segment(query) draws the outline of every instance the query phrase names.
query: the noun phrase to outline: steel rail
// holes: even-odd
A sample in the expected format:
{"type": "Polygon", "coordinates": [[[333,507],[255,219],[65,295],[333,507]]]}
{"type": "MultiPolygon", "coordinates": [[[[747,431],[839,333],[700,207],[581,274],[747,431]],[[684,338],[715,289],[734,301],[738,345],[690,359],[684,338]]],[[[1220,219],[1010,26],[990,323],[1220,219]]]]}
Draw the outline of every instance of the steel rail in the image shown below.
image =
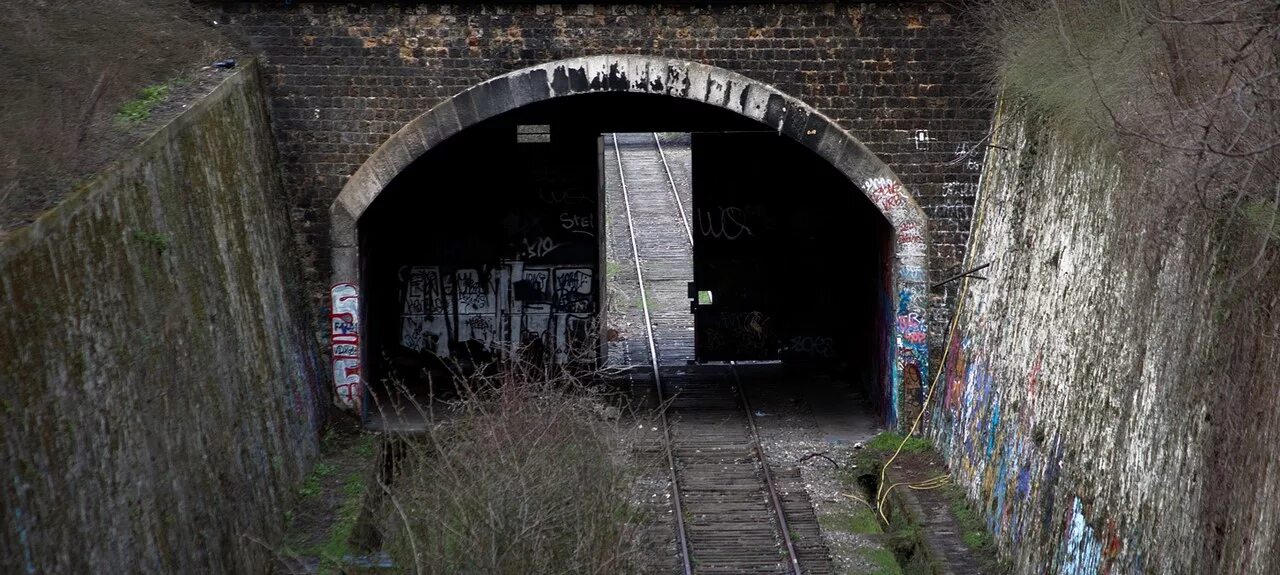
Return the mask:
{"type": "Polygon", "coordinates": [[[640,297],[644,316],[649,349],[665,442],[665,452],[671,479],[671,486],[674,510],[677,526],[677,535],[681,554],[683,573],[687,575],[693,575],[691,555],[683,512],[681,496],[672,447],[672,439],[666,411],[667,407],[665,400],[649,307],[644,285],[642,272],[623,166],[616,134],[611,134],[615,153],[626,214],[630,239],[640,292],[640,297]]]}
{"type": "Polygon", "coordinates": [[[760,460],[769,498],[779,525],[779,531],[787,552],[791,570],[796,575],[802,574],[798,561],[798,557],[793,543],[783,507],[781,498],[778,493],[763,448],[750,403],[737,371],[735,362],[730,360],[729,364],[740,400],[747,414],[747,418],[752,436],[757,458],[760,460]]]}
{"type": "Polygon", "coordinates": [[[660,156],[663,167],[669,181],[671,190],[681,217],[681,221],[686,230],[689,243],[692,248],[694,240],[688,217],[685,211],[672,175],[659,139],[657,133],[652,133],[653,138],[660,156]]]}
{"type": "MultiPolygon", "coordinates": [[[[755,422],[751,405],[736,368],[736,362],[730,361],[729,365],[740,401],[746,413],[756,456],[760,462],[768,497],[778,523],[780,537],[785,547],[791,572],[797,575],[802,573],[783,507],[764,452],[759,432],[755,422]]],[[[690,245],[693,246],[693,235],[675,183],[656,132],[651,134],[658,150],[668,182],[685,228],[690,245]]],[[[651,353],[653,348],[652,331],[649,330],[651,353]]],[[[625,179],[623,180],[624,201],[626,197],[625,179]]],[[[622,168],[620,154],[618,158],[620,174],[622,168]]],[[[614,140],[616,155],[617,153],[616,134],[614,140]]],[[[643,283],[640,295],[644,296],[643,283]]],[[[646,303],[646,321],[648,320],[646,303]]],[[[634,248],[634,238],[633,234],[632,239],[634,248]]]]}

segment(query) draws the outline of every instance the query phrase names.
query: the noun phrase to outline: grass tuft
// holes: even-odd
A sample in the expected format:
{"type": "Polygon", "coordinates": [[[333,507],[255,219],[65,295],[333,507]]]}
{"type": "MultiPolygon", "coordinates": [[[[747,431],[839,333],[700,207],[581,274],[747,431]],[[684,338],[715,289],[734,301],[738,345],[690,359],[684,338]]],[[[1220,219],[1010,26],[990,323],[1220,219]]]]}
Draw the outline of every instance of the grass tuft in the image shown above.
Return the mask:
{"type": "Polygon", "coordinates": [[[867,572],[867,575],[902,575],[903,572],[894,554],[890,551],[886,549],[878,547],[862,547],[858,553],[860,558],[870,565],[871,571],[867,572]]]}
{"type": "Polygon", "coordinates": [[[169,93],[171,87],[167,84],[157,84],[146,87],[142,90],[138,97],[123,104],[119,109],[116,115],[117,121],[122,124],[127,125],[140,123],[150,118],[151,112],[154,108],[165,100],[169,93]]]}
{"type": "MultiPolygon", "coordinates": [[[[893,432],[882,432],[876,436],[866,444],[866,448],[872,450],[891,454],[896,450],[903,439],[901,435],[893,432]]],[[[913,436],[907,439],[906,443],[902,446],[901,453],[921,453],[932,449],[932,445],[928,440],[921,437],[913,436]]]]}
{"type": "Polygon", "coordinates": [[[1127,115],[1135,103],[1133,95],[1148,92],[1147,79],[1134,71],[1151,68],[1149,62],[1161,54],[1159,41],[1132,3],[1126,0],[1103,0],[1095,2],[1044,4],[1028,9],[1018,6],[1018,17],[997,18],[1001,29],[995,55],[996,72],[1008,94],[1021,101],[1050,121],[1060,134],[1082,146],[1112,142],[1114,131],[1113,117],[1127,115]]]}
{"type": "Polygon", "coordinates": [[[969,505],[963,492],[953,484],[943,488],[943,492],[949,500],[951,510],[961,530],[961,538],[966,545],[972,549],[978,551],[984,550],[992,546],[994,542],[980,514],[969,505]]]}

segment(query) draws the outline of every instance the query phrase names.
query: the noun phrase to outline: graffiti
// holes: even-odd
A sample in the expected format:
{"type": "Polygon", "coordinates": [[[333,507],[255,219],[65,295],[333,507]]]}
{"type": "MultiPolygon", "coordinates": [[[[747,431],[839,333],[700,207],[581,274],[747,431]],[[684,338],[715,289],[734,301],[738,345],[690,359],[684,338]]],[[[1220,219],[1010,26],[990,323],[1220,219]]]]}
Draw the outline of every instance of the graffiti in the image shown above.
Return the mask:
{"type": "Polygon", "coordinates": [[[913,312],[909,312],[898,317],[897,322],[900,337],[906,341],[913,344],[924,344],[926,339],[925,324],[919,313],[913,312]]]}
{"type": "Polygon", "coordinates": [[[501,340],[496,314],[459,314],[457,339],[462,342],[473,341],[482,343],[487,350],[494,349],[493,345],[501,340]]]}
{"type": "Polygon", "coordinates": [[[835,358],[837,356],[835,343],[833,338],[828,336],[794,336],[790,338],[788,351],[797,355],[803,355],[820,358],[827,359],[835,358]]]}
{"type": "Polygon", "coordinates": [[[554,343],[553,321],[551,313],[524,313],[519,318],[519,343],[523,346],[538,344],[544,348],[551,347],[554,343]]]}
{"type": "Polygon", "coordinates": [[[900,244],[924,243],[923,230],[919,224],[912,222],[906,222],[899,225],[898,229],[896,230],[897,240],[900,244]]]}
{"type": "Polygon", "coordinates": [[[965,387],[965,376],[967,363],[961,338],[953,337],[950,342],[946,363],[943,367],[946,375],[944,382],[946,386],[943,406],[947,409],[957,408],[961,403],[965,387]]]}
{"type": "Polygon", "coordinates": [[[977,190],[977,184],[970,182],[945,182],[942,184],[943,194],[949,197],[958,196],[971,196],[975,194],[977,190]]]}
{"type": "Polygon", "coordinates": [[[722,354],[729,353],[745,355],[762,355],[776,350],[776,345],[770,350],[773,340],[771,326],[771,318],[759,311],[721,312],[705,316],[697,334],[703,347],[711,354],[722,354]]]}
{"type": "Polygon", "coordinates": [[[486,312],[490,312],[495,309],[495,296],[491,282],[482,279],[480,272],[474,269],[464,269],[456,271],[455,278],[456,288],[455,299],[458,314],[486,312]]]}
{"type": "Polygon", "coordinates": [[[337,398],[341,405],[347,408],[358,410],[360,406],[361,380],[360,359],[359,308],[357,288],[348,282],[334,285],[331,289],[330,335],[334,385],[337,398]]]}
{"type": "Polygon", "coordinates": [[[559,205],[583,203],[594,203],[595,197],[584,194],[581,190],[573,189],[562,189],[564,188],[552,189],[543,188],[538,191],[539,200],[546,204],[553,205],[559,205]]]}
{"type": "Polygon", "coordinates": [[[595,237],[595,219],[594,215],[588,214],[574,214],[566,212],[562,212],[559,217],[560,225],[562,229],[575,233],[583,234],[591,237],[595,237]]]}
{"type": "Polygon", "coordinates": [[[965,169],[972,171],[980,171],[981,165],[978,161],[976,151],[970,142],[961,142],[955,149],[955,155],[957,159],[961,158],[965,158],[965,169]]]}
{"type": "Polygon", "coordinates": [[[591,311],[593,305],[592,292],[592,271],[588,268],[564,268],[555,270],[555,289],[554,300],[555,310],[561,312],[583,313],[591,311]]]}
{"type": "Polygon", "coordinates": [[[531,236],[540,235],[544,230],[543,219],[541,215],[522,212],[509,212],[504,215],[502,222],[502,228],[510,237],[531,236]]]}
{"type": "Polygon", "coordinates": [[[524,262],[514,261],[492,268],[467,268],[448,272],[436,267],[417,266],[401,268],[401,291],[403,298],[400,344],[407,349],[449,358],[452,349],[467,349],[468,353],[497,351],[505,346],[532,345],[555,352],[557,358],[568,358],[567,350],[592,333],[580,327],[594,320],[595,302],[594,271],[588,267],[526,267],[524,262]]]}
{"type": "Polygon", "coordinates": [[[894,367],[894,384],[904,391],[918,389],[921,394],[927,393],[927,374],[928,358],[926,346],[927,330],[923,311],[914,300],[911,291],[901,290],[899,294],[899,303],[896,316],[897,346],[898,357],[894,367]]]}
{"type": "Polygon", "coordinates": [[[914,136],[910,139],[913,141],[916,150],[924,150],[928,148],[929,142],[933,141],[929,135],[927,130],[916,130],[914,136]]]}
{"type": "Polygon", "coordinates": [[[521,278],[513,287],[513,295],[515,300],[523,303],[526,307],[536,305],[550,305],[552,292],[551,285],[551,268],[524,268],[521,278]]]}
{"type": "Polygon", "coordinates": [[[447,353],[446,324],[446,304],[442,288],[439,269],[434,267],[402,268],[401,275],[405,282],[403,313],[401,336],[401,346],[417,351],[431,350],[437,353],[447,353]]]}
{"type": "Polygon", "coordinates": [[[753,231],[745,224],[746,214],[740,208],[734,207],[720,208],[718,215],[702,209],[697,210],[699,231],[703,236],[715,239],[734,240],[744,236],[754,236],[753,231]]]}
{"type": "Polygon", "coordinates": [[[524,256],[531,259],[544,257],[563,245],[555,242],[550,237],[542,237],[533,239],[526,238],[522,239],[524,256]]]}
{"type": "Polygon", "coordinates": [[[1084,516],[1082,501],[1077,496],[1073,502],[1067,522],[1067,529],[1065,534],[1066,544],[1063,549],[1064,553],[1061,573],[1068,574],[1091,574],[1099,572],[1102,558],[1102,546],[1093,527],[1088,524],[1084,516]]]}
{"type": "Polygon", "coordinates": [[[904,267],[899,270],[899,277],[901,281],[913,283],[924,283],[926,280],[924,270],[918,267],[904,267]]]}
{"type": "Polygon", "coordinates": [[[560,363],[567,363],[572,359],[571,354],[580,353],[584,350],[592,350],[586,344],[591,340],[592,332],[593,318],[588,315],[560,314],[555,347],[555,362],[560,363]]]}
{"type": "Polygon", "coordinates": [[[906,203],[901,191],[902,185],[887,178],[872,178],[864,182],[863,189],[867,196],[878,206],[887,212],[903,207],[906,203]]]}
{"type": "Polygon", "coordinates": [[[1016,545],[1029,536],[1049,543],[1045,565],[1051,564],[1053,574],[1146,573],[1136,535],[1125,536],[1115,519],[1107,518],[1101,509],[1067,487],[1061,473],[1068,457],[1063,435],[1049,436],[1027,416],[1045,370],[1040,353],[1035,354],[1025,381],[998,386],[993,373],[992,360],[968,337],[953,339],[945,368],[945,399],[934,413],[937,442],[960,482],[984,510],[987,526],[995,535],[1016,545]],[[1020,390],[1026,385],[1026,401],[1014,400],[1007,393],[1020,390]]]}

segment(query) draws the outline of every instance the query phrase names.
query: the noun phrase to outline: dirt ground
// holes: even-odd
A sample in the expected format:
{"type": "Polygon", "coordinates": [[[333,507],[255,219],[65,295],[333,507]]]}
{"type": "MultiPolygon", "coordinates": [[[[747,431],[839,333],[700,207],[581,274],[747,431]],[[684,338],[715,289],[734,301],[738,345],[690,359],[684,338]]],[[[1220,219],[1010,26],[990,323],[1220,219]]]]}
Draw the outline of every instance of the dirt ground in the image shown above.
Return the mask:
{"type": "Polygon", "coordinates": [[[15,0],[0,11],[0,61],[5,75],[0,83],[0,154],[0,237],[29,223],[92,178],[97,173],[212,88],[227,71],[215,68],[201,69],[226,57],[242,60],[247,54],[186,0],[15,0]],[[120,116],[121,106],[139,98],[144,87],[166,85],[167,91],[147,112],[127,121],[120,116]]]}

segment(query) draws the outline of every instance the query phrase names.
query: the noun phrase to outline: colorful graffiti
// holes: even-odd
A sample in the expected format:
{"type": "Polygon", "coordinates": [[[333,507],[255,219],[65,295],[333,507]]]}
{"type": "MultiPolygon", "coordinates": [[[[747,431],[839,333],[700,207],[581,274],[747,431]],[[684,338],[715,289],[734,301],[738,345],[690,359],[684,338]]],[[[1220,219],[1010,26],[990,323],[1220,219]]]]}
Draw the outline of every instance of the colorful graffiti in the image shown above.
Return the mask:
{"type": "Polygon", "coordinates": [[[923,401],[927,388],[928,360],[926,323],[923,318],[925,311],[910,291],[904,289],[899,292],[898,307],[896,316],[897,360],[894,367],[895,377],[895,386],[904,393],[910,392],[918,394],[917,400],[923,401]]]}
{"type": "Polygon", "coordinates": [[[361,394],[360,338],[359,331],[359,298],[356,286],[349,283],[340,283],[331,287],[330,338],[334,385],[337,399],[341,406],[355,410],[360,410],[361,394]]]}
{"type": "Polygon", "coordinates": [[[866,179],[861,187],[869,199],[894,223],[895,285],[889,287],[889,294],[897,294],[897,305],[886,307],[891,317],[887,320],[893,327],[893,344],[889,357],[891,377],[885,392],[887,406],[882,410],[889,425],[896,426],[903,398],[910,397],[922,403],[929,387],[928,374],[927,325],[925,299],[927,255],[927,236],[924,222],[913,219],[913,206],[901,183],[891,178],[879,177],[866,179]]]}
{"type": "Polygon", "coordinates": [[[1039,572],[1069,575],[1089,575],[1143,572],[1142,557],[1132,536],[1123,535],[1115,520],[1098,521],[1105,514],[1093,508],[1060,479],[1066,450],[1061,435],[1045,437],[1029,414],[1036,384],[1043,376],[1043,362],[1039,354],[1026,376],[1027,386],[1017,385],[1014,393],[1026,389],[1028,401],[1019,403],[1010,399],[992,373],[990,360],[967,338],[955,338],[950,345],[943,378],[942,400],[934,410],[932,426],[937,445],[945,455],[957,483],[963,485],[985,515],[987,526],[994,535],[1011,545],[1035,544],[1049,546],[1052,565],[1038,565],[1039,572]]]}

